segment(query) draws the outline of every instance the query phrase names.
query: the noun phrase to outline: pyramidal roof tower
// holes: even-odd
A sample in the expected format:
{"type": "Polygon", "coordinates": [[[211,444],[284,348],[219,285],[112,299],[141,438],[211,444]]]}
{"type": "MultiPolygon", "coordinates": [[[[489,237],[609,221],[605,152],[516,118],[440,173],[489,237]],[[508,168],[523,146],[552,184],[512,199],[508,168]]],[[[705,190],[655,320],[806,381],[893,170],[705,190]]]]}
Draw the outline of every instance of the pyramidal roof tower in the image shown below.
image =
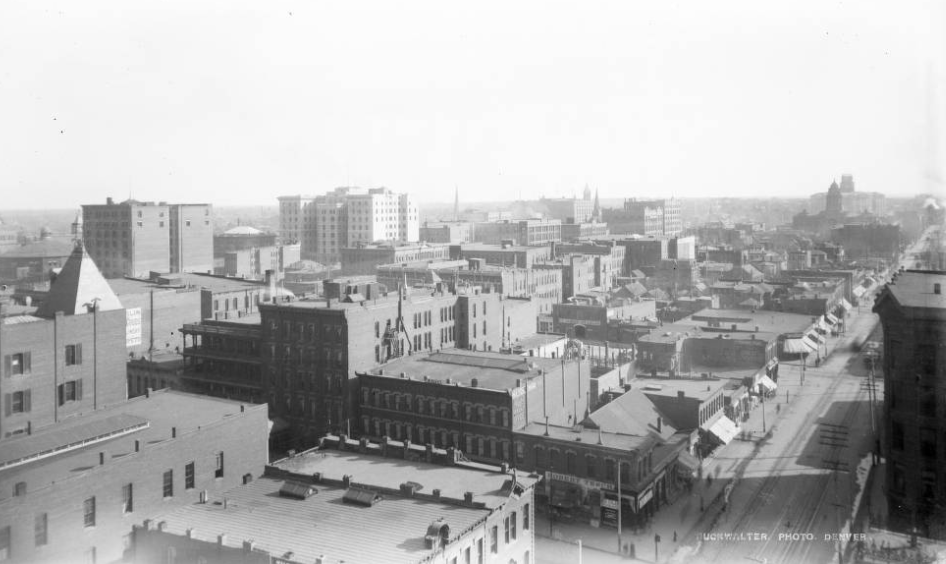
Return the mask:
{"type": "Polygon", "coordinates": [[[46,298],[37,309],[36,315],[42,317],[54,317],[57,311],[63,311],[67,316],[91,312],[92,304],[97,304],[97,311],[123,309],[121,303],[85,249],[81,241],[77,241],[74,249],[54,281],[46,298]]]}

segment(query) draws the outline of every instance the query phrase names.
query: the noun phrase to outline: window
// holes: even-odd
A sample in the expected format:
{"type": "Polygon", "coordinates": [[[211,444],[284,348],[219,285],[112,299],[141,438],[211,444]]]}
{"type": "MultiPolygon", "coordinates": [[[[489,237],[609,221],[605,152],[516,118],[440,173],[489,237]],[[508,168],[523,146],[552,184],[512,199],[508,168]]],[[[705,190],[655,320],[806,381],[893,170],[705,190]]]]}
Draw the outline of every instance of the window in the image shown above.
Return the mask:
{"type": "Polygon", "coordinates": [[[84,510],[84,527],[94,527],[96,523],[96,502],[95,497],[85,499],[83,508],[84,510]]]}
{"type": "Polygon", "coordinates": [[[476,542],[477,548],[477,564],[483,564],[485,555],[484,556],[484,552],[483,539],[479,538],[476,542]]]}
{"type": "Polygon", "coordinates": [[[173,470],[168,470],[163,473],[163,497],[166,498],[173,497],[173,470]]]}
{"type": "Polygon", "coordinates": [[[504,539],[506,544],[510,544],[510,535],[511,523],[510,525],[511,519],[509,515],[504,518],[504,539]]]}
{"type": "Polygon", "coordinates": [[[0,529],[0,561],[4,561],[12,559],[11,544],[11,526],[6,526],[1,528],[0,529]]]}
{"type": "Polygon", "coordinates": [[[38,547],[46,545],[48,542],[48,522],[46,513],[42,513],[34,516],[34,545],[38,547]]]}
{"type": "Polygon", "coordinates": [[[190,461],[185,467],[185,490],[193,489],[195,486],[195,463],[190,461]]]}
{"type": "Polygon", "coordinates": [[[16,391],[6,395],[7,406],[5,414],[8,416],[12,414],[25,413],[30,412],[31,408],[31,390],[26,390],[24,391],[16,391]]]}
{"type": "Polygon", "coordinates": [[[129,483],[122,486],[122,512],[125,514],[132,513],[134,509],[133,492],[133,483],[129,483]]]}
{"type": "Polygon", "coordinates": [[[58,386],[58,402],[60,406],[68,402],[82,400],[82,379],[68,381],[63,383],[58,386]]]}
{"type": "Polygon", "coordinates": [[[490,549],[491,553],[498,553],[498,526],[494,526],[490,530],[490,549]]]}
{"type": "Polygon", "coordinates": [[[190,220],[186,220],[185,222],[185,226],[188,227],[192,226],[191,225],[191,221],[190,220]]]}
{"type": "Polygon", "coordinates": [[[224,452],[217,452],[215,459],[215,478],[220,478],[224,477],[224,452]]]}
{"type": "Polygon", "coordinates": [[[530,516],[531,504],[524,504],[523,527],[524,530],[528,530],[530,527],[530,516]]]}
{"type": "Polygon", "coordinates": [[[26,482],[20,481],[15,484],[13,492],[14,497],[18,497],[25,496],[27,492],[27,486],[26,482]]]}
{"type": "Polygon", "coordinates": [[[516,512],[512,512],[510,521],[511,531],[511,536],[514,542],[517,538],[517,526],[518,516],[516,512]]]}
{"type": "Polygon", "coordinates": [[[65,362],[66,366],[78,365],[82,364],[82,344],[74,344],[72,345],[67,345],[65,349],[65,362]]]}
{"type": "Polygon", "coordinates": [[[464,554],[464,558],[463,560],[464,564],[471,564],[472,560],[471,559],[471,547],[466,547],[463,554],[464,554]]]}
{"type": "Polygon", "coordinates": [[[28,351],[23,353],[18,353],[4,356],[4,360],[5,368],[4,372],[6,376],[29,374],[31,370],[31,355],[28,351]]]}

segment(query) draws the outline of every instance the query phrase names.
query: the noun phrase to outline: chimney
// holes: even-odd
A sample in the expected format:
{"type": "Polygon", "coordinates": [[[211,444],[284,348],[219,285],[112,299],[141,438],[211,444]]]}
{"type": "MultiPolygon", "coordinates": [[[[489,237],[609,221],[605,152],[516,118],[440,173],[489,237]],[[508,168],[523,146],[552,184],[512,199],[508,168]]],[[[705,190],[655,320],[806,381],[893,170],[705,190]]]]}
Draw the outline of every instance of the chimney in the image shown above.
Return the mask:
{"type": "Polygon", "coordinates": [[[159,521],[157,525],[157,529],[160,533],[161,532],[165,531],[167,525],[167,521],[159,521]]]}
{"type": "Polygon", "coordinates": [[[464,501],[467,503],[472,503],[473,501],[473,493],[469,491],[468,491],[464,493],[464,501]]]}
{"type": "Polygon", "coordinates": [[[190,539],[192,539],[194,535],[194,528],[188,528],[186,531],[186,537],[190,539]]]}
{"type": "Polygon", "coordinates": [[[685,392],[681,390],[680,389],[677,393],[678,399],[682,399],[681,400],[685,398],[685,392]]]}
{"type": "Polygon", "coordinates": [[[344,474],[342,481],[343,481],[343,485],[346,489],[350,487],[352,480],[352,476],[348,474],[346,474],[345,476],[344,474]]]}
{"type": "Polygon", "coordinates": [[[250,552],[254,550],[255,546],[255,542],[252,540],[246,540],[244,541],[243,542],[243,548],[245,552],[250,552]]]}
{"type": "Polygon", "coordinates": [[[471,381],[471,387],[475,387],[474,388],[478,387],[478,379],[476,378],[472,378],[471,381]]]}
{"type": "Polygon", "coordinates": [[[226,543],[227,539],[227,535],[225,534],[218,534],[217,538],[217,542],[218,546],[222,546],[226,543]]]}
{"type": "Polygon", "coordinates": [[[441,490],[438,488],[436,488],[432,490],[432,494],[435,499],[439,499],[441,495],[441,490]]]}

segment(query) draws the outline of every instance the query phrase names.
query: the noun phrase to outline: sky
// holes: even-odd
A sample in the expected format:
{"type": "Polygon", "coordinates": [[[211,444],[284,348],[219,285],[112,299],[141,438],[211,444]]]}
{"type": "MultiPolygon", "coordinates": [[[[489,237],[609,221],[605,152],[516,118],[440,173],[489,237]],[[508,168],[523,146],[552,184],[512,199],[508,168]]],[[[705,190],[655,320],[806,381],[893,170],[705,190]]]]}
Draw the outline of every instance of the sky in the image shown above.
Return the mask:
{"type": "Polygon", "coordinates": [[[414,194],[422,201],[452,201],[455,186],[463,202],[580,195],[586,183],[606,198],[657,196],[807,197],[849,172],[860,189],[894,196],[946,191],[946,1],[802,1],[427,2],[195,1],[162,0],[57,2],[8,0],[0,1],[0,209],[66,208],[113,198],[229,205],[275,205],[277,195],[322,193],[338,186],[385,187],[414,194]]]}

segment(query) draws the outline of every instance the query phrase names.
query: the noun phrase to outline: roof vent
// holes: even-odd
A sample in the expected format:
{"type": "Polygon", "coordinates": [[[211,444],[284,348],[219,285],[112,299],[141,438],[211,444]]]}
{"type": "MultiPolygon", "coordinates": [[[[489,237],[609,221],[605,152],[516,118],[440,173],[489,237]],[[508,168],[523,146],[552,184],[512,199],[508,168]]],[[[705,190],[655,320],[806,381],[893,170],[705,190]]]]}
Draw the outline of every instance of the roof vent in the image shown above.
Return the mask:
{"type": "Polygon", "coordinates": [[[350,487],[343,496],[343,502],[370,507],[382,500],[382,496],[374,491],[359,487],[350,487]]]}
{"type": "Polygon", "coordinates": [[[478,379],[476,378],[472,378],[471,381],[471,387],[475,387],[474,388],[478,387],[478,379]]]}
{"type": "Polygon", "coordinates": [[[425,546],[429,549],[438,548],[446,545],[449,540],[450,532],[450,527],[446,524],[445,519],[441,517],[429,525],[425,537],[425,546]]]}
{"type": "Polygon", "coordinates": [[[282,497],[286,497],[303,500],[304,500],[319,492],[316,488],[308,484],[304,484],[300,482],[292,481],[286,481],[280,489],[278,494],[282,497]]]}

